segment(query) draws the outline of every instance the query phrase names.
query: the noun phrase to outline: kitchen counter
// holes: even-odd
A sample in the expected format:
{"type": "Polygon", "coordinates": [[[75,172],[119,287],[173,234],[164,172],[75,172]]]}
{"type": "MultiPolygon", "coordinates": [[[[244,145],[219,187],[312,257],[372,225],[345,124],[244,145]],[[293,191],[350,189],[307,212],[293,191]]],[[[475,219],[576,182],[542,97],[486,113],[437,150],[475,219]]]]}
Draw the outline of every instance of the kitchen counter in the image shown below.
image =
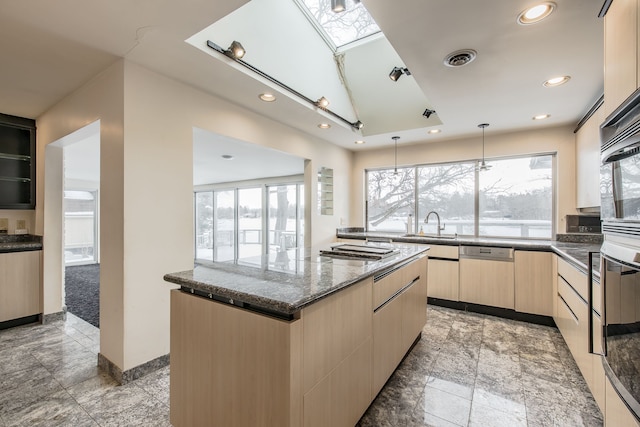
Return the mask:
{"type": "MultiPolygon", "coordinates": [[[[442,238],[415,235],[407,236],[401,233],[384,233],[357,231],[346,229],[338,229],[336,238],[347,239],[366,240],[372,238],[392,239],[393,242],[400,242],[438,245],[459,246],[463,245],[478,246],[508,247],[518,250],[554,252],[574,265],[585,274],[588,269],[588,252],[599,252],[601,244],[597,243],[578,243],[550,240],[511,239],[489,238],[478,238],[462,236],[453,238],[448,237],[442,238]]],[[[599,277],[600,256],[594,256],[594,276],[599,277]]]]}
{"type": "Polygon", "coordinates": [[[42,240],[42,236],[28,235],[0,235],[0,253],[18,252],[27,251],[35,251],[43,249],[42,240]]]}
{"type": "Polygon", "coordinates": [[[284,316],[294,315],[304,307],[348,286],[426,252],[430,247],[420,244],[394,243],[394,247],[399,250],[392,255],[380,260],[338,259],[319,255],[319,250],[329,248],[294,249],[275,254],[240,259],[236,262],[214,262],[198,265],[192,270],[168,274],[163,277],[166,281],[180,285],[185,290],[230,304],[284,316]]]}

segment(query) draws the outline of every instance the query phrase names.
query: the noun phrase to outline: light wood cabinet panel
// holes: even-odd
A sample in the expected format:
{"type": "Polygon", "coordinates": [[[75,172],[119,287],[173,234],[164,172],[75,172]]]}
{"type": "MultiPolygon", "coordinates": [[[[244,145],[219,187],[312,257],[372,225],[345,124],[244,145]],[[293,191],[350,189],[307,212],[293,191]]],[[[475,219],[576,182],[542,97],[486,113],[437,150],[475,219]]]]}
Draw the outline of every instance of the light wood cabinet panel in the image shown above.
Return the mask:
{"type": "Polygon", "coordinates": [[[606,380],[605,387],[606,395],[605,426],[610,427],[639,427],[640,425],[636,420],[617,393],[608,380],[606,380]]]}
{"type": "Polygon", "coordinates": [[[42,313],[41,304],[41,287],[40,283],[41,269],[41,257],[42,251],[25,251],[0,254],[0,322],[34,315],[42,313]]]}
{"type": "Polygon", "coordinates": [[[377,308],[388,300],[406,284],[403,269],[397,269],[378,280],[375,280],[373,288],[373,304],[374,308],[377,308]]]}
{"type": "Polygon", "coordinates": [[[514,296],[514,262],[494,261],[462,258],[459,262],[460,272],[460,301],[498,307],[513,309],[515,305],[514,296]]]}
{"type": "Polygon", "coordinates": [[[303,338],[304,394],[308,391],[372,335],[371,307],[372,307],[371,292],[372,279],[369,278],[307,307],[302,310],[303,328],[303,338]]]}
{"type": "Polygon", "coordinates": [[[302,325],[300,321],[286,322],[185,293],[174,289],[171,293],[171,346],[170,414],[172,424],[176,426],[280,426],[298,426],[302,423],[300,361],[302,325]]]}
{"type": "Polygon", "coordinates": [[[311,389],[304,397],[304,427],[342,426],[347,427],[354,426],[366,410],[372,400],[371,385],[372,354],[371,349],[372,341],[370,337],[341,363],[334,370],[311,389]]]}
{"type": "Polygon", "coordinates": [[[604,19],[605,57],[604,89],[605,93],[604,106],[604,115],[608,116],[629,96],[635,91],[638,86],[638,38],[638,0],[614,0],[611,5],[604,19]]]}
{"type": "Polygon", "coordinates": [[[602,325],[600,317],[593,313],[593,325],[594,351],[592,365],[592,383],[589,385],[593,396],[603,414],[605,411],[605,384],[606,378],[600,354],[602,353],[602,325]]]}
{"type": "Polygon", "coordinates": [[[519,312],[549,316],[553,316],[553,275],[552,262],[553,254],[548,252],[515,251],[515,310],[519,312]]]}
{"type": "Polygon", "coordinates": [[[373,344],[373,395],[375,396],[382,388],[399,363],[403,355],[401,330],[402,326],[402,300],[399,298],[395,298],[373,314],[373,327],[374,331],[373,344]]]}
{"type": "Polygon", "coordinates": [[[601,105],[594,113],[583,125],[576,134],[576,188],[577,208],[600,207],[600,175],[598,172],[600,169],[600,124],[605,120],[604,109],[601,105]]]}
{"type": "Polygon", "coordinates": [[[432,259],[430,258],[428,262],[429,266],[428,271],[428,297],[444,299],[454,301],[459,301],[459,264],[457,260],[450,260],[432,259]]]}
{"type": "Polygon", "coordinates": [[[456,259],[455,260],[459,259],[459,246],[437,245],[430,245],[430,248],[427,254],[430,258],[456,259]]]}
{"type": "Polygon", "coordinates": [[[402,325],[401,329],[402,333],[402,348],[406,351],[413,343],[422,330],[426,323],[427,317],[426,313],[427,295],[427,278],[425,277],[426,269],[426,258],[420,261],[418,265],[423,265],[425,271],[420,275],[420,279],[413,284],[402,296],[403,300],[402,302],[403,310],[402,325]]]}
{"type": "Polygon", "coordinates": [[[558,257],[557,265],[558,275],[564,278],[567,283],[571,285],[580,296],[586,301],[588,296],[588,278],[586,274],[578,270],[564,259],[558,257]]]}

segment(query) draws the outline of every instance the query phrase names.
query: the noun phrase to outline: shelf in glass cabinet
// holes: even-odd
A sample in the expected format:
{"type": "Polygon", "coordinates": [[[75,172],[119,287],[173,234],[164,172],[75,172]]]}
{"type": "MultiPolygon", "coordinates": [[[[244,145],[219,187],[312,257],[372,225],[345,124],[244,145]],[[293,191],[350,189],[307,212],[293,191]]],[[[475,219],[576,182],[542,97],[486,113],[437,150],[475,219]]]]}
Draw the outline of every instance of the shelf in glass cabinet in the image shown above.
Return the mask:
{"type": "Polygon", "coordinates": [[[10,160],[27,161],[27,162],[31,161],[31,156],[25,155],[21,155],[5,153],[0,153],[0,159],[10,160]]]}

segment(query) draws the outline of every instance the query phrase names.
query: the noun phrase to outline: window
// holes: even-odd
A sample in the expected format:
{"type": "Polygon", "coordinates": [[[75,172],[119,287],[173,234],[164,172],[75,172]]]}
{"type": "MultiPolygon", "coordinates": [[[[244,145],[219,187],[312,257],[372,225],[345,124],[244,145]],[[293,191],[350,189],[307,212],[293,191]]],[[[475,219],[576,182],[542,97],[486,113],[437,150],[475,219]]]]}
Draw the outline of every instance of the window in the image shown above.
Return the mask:
{"type": "Polygon", "coordinates": [[[402,232],[407,230],[408,215],[414,213],[415,175],[415,168],[398,168],[397,173],[393,170],[368,171],[367,176],[368,199],[367,204],[367,223],[369,231],[394,232],[402,232]]]}
{"type": "Polygon", "coordinates": [[[89,264],[98,262],[97,255],[97,237],[98,233],[97,210],[97,191],[64,191],[64,228],[65,264],[70,265],[89,264]]]}
{"type": "Polygon", "coordinates": [[[285,249],[300,247],[304,245],[304,187],[302,183],[294,183],[279,185],[228,189],[194,192],[195,210],[195,260],[227,261],[256,256],[285,249]]]}
{"type": "Polygon", "coordinates": [[[293,184],[268,187],[269,201],[269,252],[276,252],[302,246],[303,241],[299,241],[300,237],[299,228],[300,226],[298,204],[298,189],[299,185],[293,184]]]}
{"type": "Polygon", "coordinates": [[[423,166],[417,168],[418,180],[418,210],[416,226],[418,232],[421,227],[426,234],[437,234],[437,222],[434,216],[430,217],[427,225],[423,222],[429,212],[434,211],[439,214],[442,223],[446,228],[442,230],[442,234],[449,234],[474,235],[474,197],[475,163],[458,163],[456,164],[447,164],[423,166]]]}
{"type": "Polygon", "coordinates": [[[196,218],[195,222],[196,232],[196,259],[202,259],[213,260],[213,192],[200,192],[195,195],[196,202],[195,205],[195,212],[196,218]]]}
{"type": "Polygon", "coordinates": [[[361,3],[350,0],[346,2],[346,11],[338,13],[332,11],[330,0],[297,0],[297,2],[305,14],[323,37],[331,41],[332,47],[336,48],[380,32],[380,29],[366,9],[361,3]]]}
{"type": "Polygon", "coordinates": [[[262,221],[262,188],[238,189],[238,257],[243,258],[262,254],[262,236],[263,232],[262,221]]]}
{"type": "Polygon", "coordinates": [[[235,259],[235,191],[232,190],[214,192],[214,200],[215,204],[214,217],[214,261],[226,261],[235,259]]]}
{"type": "Polygon", "coordinates": [[[479,174],[479,236],[552,238],[553,194],[553,178],[552,155],[498,160],[487,162],[492,168],[479,174]]]}
{"type": "Polygon", "coordinates": [[[367,189],[366,214],[368,231],[406,232],[409,214],[416,216],[411,233],[417,233],[422,228],[425,234],[437,234],[436,217],[430,216],[428,225],[423,222],[429,212],[434,211],[438,213],[445,228],[441,233],[489,237],[538,238],[550,239],[553,235],[553,183],[555,174],[554,155],[537,155],[488,161],[489,171],[478,171],[478,161],[444,164],[422,165],[409,168],[399,168],[396,175],[392,169],[366,171],[367,189]]]}

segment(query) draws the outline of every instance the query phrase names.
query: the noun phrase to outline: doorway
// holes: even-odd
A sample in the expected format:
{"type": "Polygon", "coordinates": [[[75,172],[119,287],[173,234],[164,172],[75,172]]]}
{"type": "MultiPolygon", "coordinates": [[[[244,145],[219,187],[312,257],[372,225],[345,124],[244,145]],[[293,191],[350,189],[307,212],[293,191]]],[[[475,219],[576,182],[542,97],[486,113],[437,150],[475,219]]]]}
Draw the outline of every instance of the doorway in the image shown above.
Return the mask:
{"type": "Polygon", "coordinates": [[[68,312],[99,329],[100,273],[99,229],[100,195],[100,122],[97,121],[53,143],[62,149],[63,182],[62,191],[63,269],[63,302],[68,312]]]}

